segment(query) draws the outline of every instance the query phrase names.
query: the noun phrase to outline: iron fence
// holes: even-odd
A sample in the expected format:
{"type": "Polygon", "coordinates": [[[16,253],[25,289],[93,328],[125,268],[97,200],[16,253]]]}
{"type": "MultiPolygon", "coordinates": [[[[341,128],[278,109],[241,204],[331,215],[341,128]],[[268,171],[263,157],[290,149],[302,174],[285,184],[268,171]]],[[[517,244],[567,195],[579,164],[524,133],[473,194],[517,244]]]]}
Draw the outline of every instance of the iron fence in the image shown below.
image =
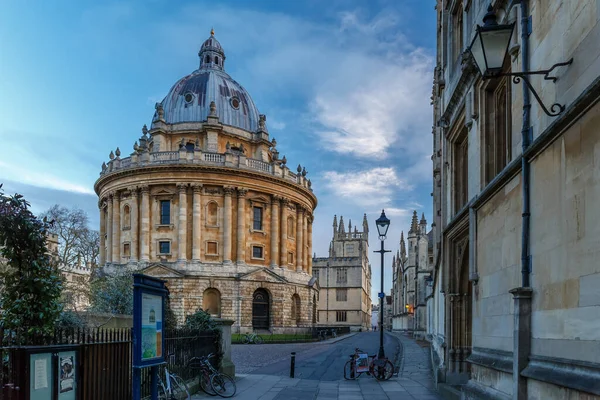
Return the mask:
{"type": "MultiPolygon", "coordinates": [[[[88,400],[101,400],[110,399],[127,400],[131,399],[132,341],[131,328],[117,329],[57,329],[50,335],[23,338],[13,331],[6,331],[0,328],[0,356],[2,363],[0,370],[0,400],[29,400],[30,359],[32,354],[47,354],[51,362],[48,366],[54,381],[46,383],[53,392],[52,398],[57,398],[59,388],[58,375],[60,371],[58,354],[65,351],[75,351],[77,355],[74,366],[76,383],[74,387],[77,399],[88,400]]],[[[165,330],[165,346],[166,364],[158,370],[164,375],[164,366],[187,381],[193,380],[195,371],[186,367],[191,358],[215,353],[216,357],[210,361],[218,368],[222,354],[219,344],[220,332],[205,332],[186,329],[165,330]]],[[[149,367],[142,371],[142,396],[149,396],[150,390],[149,367]]]]}

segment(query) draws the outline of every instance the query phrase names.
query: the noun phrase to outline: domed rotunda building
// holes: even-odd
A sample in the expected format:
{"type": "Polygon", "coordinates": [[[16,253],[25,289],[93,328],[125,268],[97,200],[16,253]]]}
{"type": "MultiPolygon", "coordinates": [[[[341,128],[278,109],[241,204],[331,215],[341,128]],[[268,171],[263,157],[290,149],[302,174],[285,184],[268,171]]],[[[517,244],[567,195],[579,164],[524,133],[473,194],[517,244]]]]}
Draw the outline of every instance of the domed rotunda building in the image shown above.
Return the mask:
{"type": "Polygon", "coordinates": [[[269,139],[265,115],[260,114],[252,99],[245,89],[225,72],[225,53],[212,31],[211,36],[201,45],[199,68],[177,81],[161,103],[157,103],[150,130],[145,126],[129,157],[121,157],[121,150],[112,151],[95,184],[95,190],[99,197],[101,242],[100,262],[105,272],[110,273],[127,268],[165,279],[170,290],[172,307],[180,320],[201,308],[218,317],[234,320],[233,331],[242,333],[257,329],[268,329],[277,333],[303,331],[315,324],[318,287],[312,276],[312,231],[313,213],[317,202],[305,169],[299,165],[294,173],[286,166],[286,156],[280,157],[275,138],[269,139]]]}

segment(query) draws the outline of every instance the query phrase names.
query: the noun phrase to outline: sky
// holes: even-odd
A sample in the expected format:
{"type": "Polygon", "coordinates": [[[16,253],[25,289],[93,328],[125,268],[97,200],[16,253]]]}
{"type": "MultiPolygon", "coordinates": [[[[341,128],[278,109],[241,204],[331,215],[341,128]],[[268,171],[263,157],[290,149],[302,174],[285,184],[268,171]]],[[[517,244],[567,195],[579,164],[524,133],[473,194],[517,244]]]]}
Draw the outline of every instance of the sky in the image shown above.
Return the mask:
{"type": "MultiPolygon", "coordinates": [[[[86,210],[93,228],[98,229],[99,217],[93,185],[110,152],[118,147],[128,155],[144,124],[150,125],[155,103],[161,101],[175,82],[198,67],[198,50],[213,28],[226,54],[225,70],[250,93],[260,112],[267,115],[269,135],[277,139],[280,156],[286,155],[289,165],[305,165],[318,201],[313,228],[313,250],[317,256],[327,256],[334,214],[359,227],[366,212],[370,230],[370,252],[380,247],[374,222],[384,208],[391,223],[385,245],[388,250],[384,267],[385,289],[388,294],[391,286],[391,257],[399,247],[400,232],[409,230],[412,211],[423,212],[431,225],[432,193],[432,111],[430,102],[435,56],[435,0],[322,0],[270,1],[265,0],[177,1],[155,0],[114,2],[46,0],[23,2],[7,0],[0,15],[0,179],[6,193],[22,193],[37,214],[56,203],[86,210]]],[[[378,297],[381,266],[379,255],[371,252],[373,301],[378,297]]]]}

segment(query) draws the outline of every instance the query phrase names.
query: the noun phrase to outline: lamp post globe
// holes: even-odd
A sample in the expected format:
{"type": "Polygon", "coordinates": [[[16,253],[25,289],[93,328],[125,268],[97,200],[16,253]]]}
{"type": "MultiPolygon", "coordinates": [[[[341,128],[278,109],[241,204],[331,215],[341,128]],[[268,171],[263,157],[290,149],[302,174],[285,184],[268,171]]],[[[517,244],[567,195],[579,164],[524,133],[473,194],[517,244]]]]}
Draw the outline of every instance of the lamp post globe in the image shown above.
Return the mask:
{"type": "Polygon", "coordinates": [[[381,216],[376,220],[376,224],[380,239],[381,240],[385,240],[388,229],[390,224],[390,220],[386,217],[384,210],[382,210],[381,216]]]}
{"type": "Polygon", "coordinates": [[[491,6],[489,6],[488,11],[483,19],[484,26],[477,25],[476,30],[476,34],[468,50],[472,55],[475,62],[483,78],[493,77],[501,73],[511,39],[515,23],[499,25],[496,20],[496,16],[491,6]]]}

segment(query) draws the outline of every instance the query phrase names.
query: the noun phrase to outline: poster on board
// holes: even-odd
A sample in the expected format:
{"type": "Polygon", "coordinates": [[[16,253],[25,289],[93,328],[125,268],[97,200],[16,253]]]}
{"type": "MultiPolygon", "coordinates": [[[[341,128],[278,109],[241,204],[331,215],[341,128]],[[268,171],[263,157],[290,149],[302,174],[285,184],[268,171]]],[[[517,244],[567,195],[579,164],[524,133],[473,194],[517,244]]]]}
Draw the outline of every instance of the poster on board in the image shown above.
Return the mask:
{"type": "Polygon", "coordinates": [[[143,293],[142,296],[142,324],[141,328],[142,360],[157,358],[162,357],[162,328],[163,324],[162,307],[162,296],[143,293]]]}
{"type": "Polygon", "coordinates": [[[73,391],[74,389],[75,372],[74,357],[73,355],[65,356],[60,355],[59,359],[60,371],[59,385],[59,389],[60,393],[65,393],[73,391]]]}
{"type": "Polygon", "coordinates": [[[360,353],[357,358],[356,361],[356,370],[358,373],[367,372],[369,371],[369,369],[368,354],[364,353],[360,353]]]}

